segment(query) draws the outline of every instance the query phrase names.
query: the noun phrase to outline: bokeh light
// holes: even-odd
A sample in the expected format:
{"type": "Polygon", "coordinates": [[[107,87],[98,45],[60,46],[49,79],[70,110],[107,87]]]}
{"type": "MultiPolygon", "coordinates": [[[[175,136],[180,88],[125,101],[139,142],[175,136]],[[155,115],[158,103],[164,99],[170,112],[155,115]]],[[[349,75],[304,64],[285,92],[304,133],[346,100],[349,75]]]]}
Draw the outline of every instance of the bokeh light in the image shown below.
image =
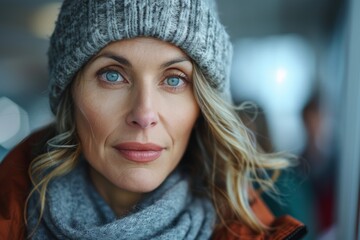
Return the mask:
{"type": "Polygon", "coordinates": [[[314,84],[315,68],[315,57],[313,51],[307,42],[299,36],[295,35],[282,35],[256,39],[241,39],[235,43],[235,48],[232,72],[232,91],[235,102],[239,102],[245,99],[250,99],[261,106],[268,116],[269,127],[274,145],[277,150],[286,150],[296,153],[300,153],[305,143],[305,137],[302,121],[300,118],[300,112],[302,107],[310,94],[314,84]]]}
{"type": "Polygon", "coordinates": [[[9,99],[5,97],[1,97],[0,100],[0,143],[4,148],[9,149],[13,147],[25,137],[29,134],[29,122],[27,113],[15,103],[9,99]]]}

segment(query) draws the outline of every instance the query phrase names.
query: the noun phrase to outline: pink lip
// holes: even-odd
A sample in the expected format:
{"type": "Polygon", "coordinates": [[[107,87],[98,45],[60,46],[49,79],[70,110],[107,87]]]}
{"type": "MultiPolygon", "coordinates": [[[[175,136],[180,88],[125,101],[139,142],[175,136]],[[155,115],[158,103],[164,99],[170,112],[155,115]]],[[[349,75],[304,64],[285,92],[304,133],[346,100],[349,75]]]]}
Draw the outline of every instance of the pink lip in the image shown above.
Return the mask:
{"type": "Polygon", "coordinates": [[[123,157],[131,161],[143,163],[145,162],[149,162],[155,160],[160,157],[164,148],[158,145],[150,143],[142,144],[144,143],[132,142],[126,142],[116,145],[115,147],[123,157]]]}

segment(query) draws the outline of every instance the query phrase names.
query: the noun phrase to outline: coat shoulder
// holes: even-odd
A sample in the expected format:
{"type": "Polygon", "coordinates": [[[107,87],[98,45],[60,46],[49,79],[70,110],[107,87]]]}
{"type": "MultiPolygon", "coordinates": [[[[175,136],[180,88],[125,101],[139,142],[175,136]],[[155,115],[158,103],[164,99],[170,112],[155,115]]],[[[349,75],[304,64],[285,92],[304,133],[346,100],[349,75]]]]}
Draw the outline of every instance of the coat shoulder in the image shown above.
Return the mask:
{"type": "Polygon", "coordinates": [[[30,180],[28,176],[28,171],[29,165],[33,157],[33,148],[37,145],[49,135],[51,128],[47,127],[31,134],[21,142],[13,149],[9,152],[0,165],[0,239],[25,239],[24,208],[26,199],[29,193],[30,185],[30,180]]]}
{"type": "Polygon", "coordinates": [[[222,227],[214,233],[213,238],[215,240],[233,240],[237,239],[262,240],[284,240],[282,239],[295,240],[300,239],[306,235],[307,231],[306,226],[302,223],[294,218],[288,215],[283,216],[276,218],[271,212],[265,204],[262,199],[255,194],[253,194],[253,200],[251,204],[252,209],[258,218],[262,223],[268,227],[268,231],[266,232],[257,233],[243,223],[239,222],[234,222],[230,224],[226,227],[222,227]]]}

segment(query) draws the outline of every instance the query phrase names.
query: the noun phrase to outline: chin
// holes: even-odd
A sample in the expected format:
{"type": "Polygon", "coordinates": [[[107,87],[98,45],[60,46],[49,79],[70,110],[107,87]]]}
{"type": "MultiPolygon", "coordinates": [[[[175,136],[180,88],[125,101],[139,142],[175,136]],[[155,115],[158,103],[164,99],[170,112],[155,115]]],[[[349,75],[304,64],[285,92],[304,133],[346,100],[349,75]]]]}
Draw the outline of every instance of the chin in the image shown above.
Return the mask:
{"type": "Polygon", "coordinates": [[[132,168],[124,172],[116,185],[120,188],[127,191],[139,193],[147,193],[152,191],[159,187],[165,180],[167,176],[164,176],[164,174],[150,169],[144,168],[132,168]]]}

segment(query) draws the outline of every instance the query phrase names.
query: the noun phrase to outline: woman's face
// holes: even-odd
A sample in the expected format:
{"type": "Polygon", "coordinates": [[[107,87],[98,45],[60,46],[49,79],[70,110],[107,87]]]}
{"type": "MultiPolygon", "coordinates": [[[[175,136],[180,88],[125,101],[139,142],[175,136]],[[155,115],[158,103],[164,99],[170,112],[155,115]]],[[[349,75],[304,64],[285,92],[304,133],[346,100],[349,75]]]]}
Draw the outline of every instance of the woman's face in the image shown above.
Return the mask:
{"type": "Polygon", "coordinates": [[[158,187],[178,164],[185,150],[195,122],[199,114],[199,109],[192,90],[192,77],[193,67],[189,57],[178,48],[168,43],[150,38],[139,38],[128,40],[123,40],[109,44],[86,65],[73,86],[72,93],[74,101],[75,121],[77,131],[85,157],[91,166],[90,171],[96,172],[92,176],[95,185],[102,184],[111,184],[119,189],[135,193],[142,193],[151,191],[158,187]]]}

